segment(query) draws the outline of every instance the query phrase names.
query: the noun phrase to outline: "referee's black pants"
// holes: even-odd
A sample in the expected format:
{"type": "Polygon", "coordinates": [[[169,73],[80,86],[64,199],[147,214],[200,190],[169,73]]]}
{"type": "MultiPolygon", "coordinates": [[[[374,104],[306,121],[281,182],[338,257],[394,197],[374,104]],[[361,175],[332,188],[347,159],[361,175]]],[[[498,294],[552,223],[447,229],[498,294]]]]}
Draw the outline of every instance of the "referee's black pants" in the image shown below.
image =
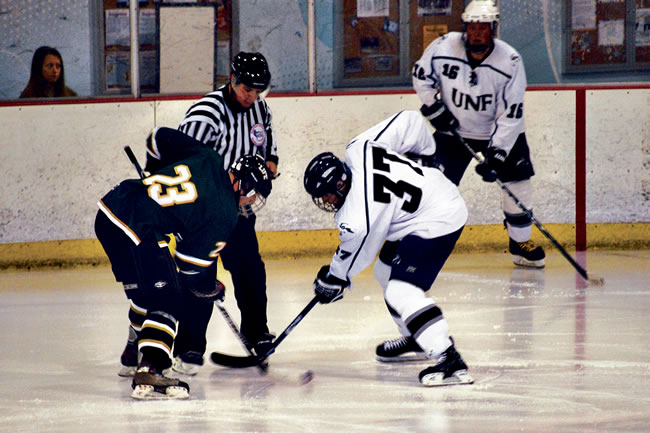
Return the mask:
{"type": "MultiPolygon", "coordinates": [[[[267,324],[267,311],[266,278],[265,266],[259,252],[259,246],[255,230],[256,215],[247,218],[239,216],[237,224],[220,256],[225,269],[231,273],[236,301],[241,313],[241,332],[251,344],[255,344],[265,333],[269,332],[267,324]]],[[[191,351],[203,355],[206,349],[206,332],[213,309],[213,303],[207,303],[196,298],[187,300],[193,305],[186,305],[183,309],[184,313],[180,320],[178,333],[174,350],[174,357],[191,351]]],[[[233,292],[227,288],[226,297],[233,292]]]]}

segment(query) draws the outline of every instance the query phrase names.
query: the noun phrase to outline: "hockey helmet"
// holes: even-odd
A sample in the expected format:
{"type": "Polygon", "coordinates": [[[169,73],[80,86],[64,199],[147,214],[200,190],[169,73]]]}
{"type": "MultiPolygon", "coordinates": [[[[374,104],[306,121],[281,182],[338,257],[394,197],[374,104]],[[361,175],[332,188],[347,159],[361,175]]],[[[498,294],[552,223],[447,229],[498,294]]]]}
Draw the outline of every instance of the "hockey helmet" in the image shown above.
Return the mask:
{"type": "Polygon", "coordinates": [[[248,216],[260,210],[266,204],[266,199],[270,194],[272,186],[270,170],[268,169],[262,156],[258,154],[250,155],[243,156],[231,166],[230,172],[234,175],[235,181],[239,181],[240,203],[240,214],[244,216],[248,216]]]}
{"type": "Polygon", "coordinates": [[[499,9],[496,0],[472,0],[467,6],[461,16],[462,24],[473,23],[490,23],[493,34],[495,34],[499,21],[499,9]]]}
{"type": "Polygon", "coordinates": [[[308,165],[304,175],[304,185],[305,189],[311,196],[315,204],[321,209],[330,212],[336,212],[343,204],[348,191],[351,180],[351,174],[348,166],[331,152],[325,152],[314,157],[308,165]],[[327,194],[332,194],[339,198],[336,203],[324,202],[323,197],[327,194]]]}
{"type": "Polygon", "coordinates": [[[270,83],[271,77],[267,62],[264,56],[258,52],[253,53],[243,52],[239,52],[233,59],[231,66],[231,72],[235,77],[238,83],[242,83],[251,88],[261,90],[267,89],[270,83]]]}

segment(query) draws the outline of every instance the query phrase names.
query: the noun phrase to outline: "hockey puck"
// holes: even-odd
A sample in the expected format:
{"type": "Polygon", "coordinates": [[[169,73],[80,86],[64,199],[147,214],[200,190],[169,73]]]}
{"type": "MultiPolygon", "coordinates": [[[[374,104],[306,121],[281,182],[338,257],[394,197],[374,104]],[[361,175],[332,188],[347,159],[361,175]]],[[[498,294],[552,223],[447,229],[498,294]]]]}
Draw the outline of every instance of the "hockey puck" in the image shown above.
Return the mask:
{"type": "Polygon", "coordinates": [[[305,385],[309,383],[313,380],[314,376],[314,374],[312,370],[308,370],[300,376],[300,381],[301,385],[305,385]]]}

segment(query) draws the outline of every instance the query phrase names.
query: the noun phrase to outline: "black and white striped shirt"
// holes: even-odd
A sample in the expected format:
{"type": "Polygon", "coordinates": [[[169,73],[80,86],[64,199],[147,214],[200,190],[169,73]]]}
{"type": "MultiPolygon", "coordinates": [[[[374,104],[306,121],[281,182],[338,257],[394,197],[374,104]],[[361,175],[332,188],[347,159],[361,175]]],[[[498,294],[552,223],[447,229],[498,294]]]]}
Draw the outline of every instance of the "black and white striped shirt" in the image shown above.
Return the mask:
{"type": "Polygon", "coordinates": [[[266,102],[259,97],[250,108],[242,110],[241,106],[237,103],[229,93],[226,84],[215,91],[207,94],[189,108],[178,129],[199,141],[208,144],[224,158],[224,170],[229,170],[231,165],[243,155],[259,153],[267,160],[278,164],[277,147],[274,141],[271,127],[272,119],[272,113],[266,102]]]}

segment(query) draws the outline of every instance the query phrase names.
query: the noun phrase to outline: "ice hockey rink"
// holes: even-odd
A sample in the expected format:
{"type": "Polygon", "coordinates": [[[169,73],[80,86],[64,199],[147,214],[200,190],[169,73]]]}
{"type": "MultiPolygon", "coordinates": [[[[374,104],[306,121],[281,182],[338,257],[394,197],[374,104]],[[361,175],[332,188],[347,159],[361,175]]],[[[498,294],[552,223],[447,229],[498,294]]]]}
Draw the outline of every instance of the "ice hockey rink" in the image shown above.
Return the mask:
{"type": "MultiPolygon", "coordinates": [[[[347,432],[650,432],[650,282],[650,251],[590,251],[577,257],[591,275],[605,278],[604,286],[587,286],[561,254],[550,250],[545,270],[515,269],[506,253],[453,254],[429,293],[443,309],[458,348],[476,381],[473,385],[427,388],[420,386],[416,375],[428,362],[383,364],[374,360],[374,348],[380,341],[398,336],[370,270],[358,276],[344,300],[330,305],[317,305],[271,355],[269,373],[262,377],[255,368],[227,369],[207,362],[198,375],[189,379],[192,397],[184,401],[137,401],[130,398],[130,380],[117,377],[119,357],[127,336],[127,303],[120,286],[113,281],[109,267],[0,272],[0,431],[7,432],[347,432]],[[301,385],[300,376],[309,369],[315,374],[311,383],[301,385]]],[[[267,260],[270,328],[278,335],[312,298],[311,284],[318,269],[329,260],[323,259],[267,260]]],[[[209,329],[208,352],[245,353],[216,308],[209,329]]],[[[240,318],[230,291],[225,306],[238,324],[240,318]]],[[[230,287],[228,275],[222,272],[221,276],[230,287]]]]}

